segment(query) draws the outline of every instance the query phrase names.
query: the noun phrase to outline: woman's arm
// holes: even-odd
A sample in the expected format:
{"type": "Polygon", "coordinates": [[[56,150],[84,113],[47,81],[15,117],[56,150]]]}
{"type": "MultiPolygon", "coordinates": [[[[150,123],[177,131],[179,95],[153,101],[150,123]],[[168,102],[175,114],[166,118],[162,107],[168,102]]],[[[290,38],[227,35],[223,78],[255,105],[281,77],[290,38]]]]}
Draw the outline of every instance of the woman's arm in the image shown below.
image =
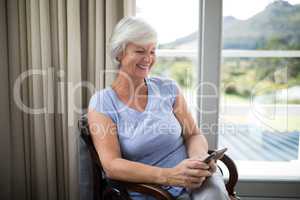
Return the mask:
{"type": "Polygon", "coordinates": [[[97,112],[93,110],[89,110],[88,115],[88,120],[92,138],[94,144],[101,162],[103,168],[106,174],[109,178],[114,179],[133,182],[153,183],[160,184],[164,184],[166,181],[162,175],[162,169],[157,167],[146,165],[140,163],[134,162],[128,160],[122,159],[121,154],[119,143],[117,135],[117,128],[115,123],[108,117],[103,114],[97,112]],[[147,174],[147,176],[144,175],[147,174]]]}
{"type": "Polygon", "coordinates": [[[197,126],[193,118],[191,113],[188,109],[187,104],[182,94],[178,89],[178,95],[176,96],[175,105],[174,103],[173,111],[176,117],[180,123],[183,129],[183,135],[185,142],[189,158],[198,158],[207,156],[208,148],[207,140],[206,139],[197,126]]]}

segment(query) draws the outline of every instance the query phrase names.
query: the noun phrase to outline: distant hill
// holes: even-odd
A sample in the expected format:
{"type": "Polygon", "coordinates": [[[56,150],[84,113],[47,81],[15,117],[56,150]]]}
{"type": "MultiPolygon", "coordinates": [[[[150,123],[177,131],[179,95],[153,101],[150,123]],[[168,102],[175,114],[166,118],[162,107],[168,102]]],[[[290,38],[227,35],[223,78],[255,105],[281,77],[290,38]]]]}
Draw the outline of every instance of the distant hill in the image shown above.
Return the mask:
{"type": "MultiPolygon", "coordinates": [[[[261,12],[246,20],[239,20],[231,16],[227,16],[223,18],[223,48],[228,49],[257,49],[266,48],[267,39],[279,38],[286,44],[290,46],[295,45],[299,47],[300,43],[300,4],[292,5],[285,1],[279,0],[270,4],[261,12]]],[[[187,36],[178,39],[172,42],[165,44],[163,44],[159,47],[175,49],[193,49],[197,48],[197,31],[187,36]]]]}
{"type": "Polygon", "coordinates": [[[198,37],[198,32],[194,32],[187,36],[177,39],[174,41],[169,43],[163,44],[162,43],[159,47],[163,48],[172,49],[196,49],[198,44],[197,45],[198,37]]]}

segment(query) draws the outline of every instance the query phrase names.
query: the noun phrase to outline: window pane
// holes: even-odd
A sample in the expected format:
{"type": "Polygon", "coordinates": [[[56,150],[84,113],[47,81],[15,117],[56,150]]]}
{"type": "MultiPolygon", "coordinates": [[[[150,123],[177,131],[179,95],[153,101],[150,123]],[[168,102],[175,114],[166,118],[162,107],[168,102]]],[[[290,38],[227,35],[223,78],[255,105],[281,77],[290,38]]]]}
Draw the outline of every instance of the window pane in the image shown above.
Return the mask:
{"type": "Polygon", "coordinates": [[[230,156],[236,160],[242,177],[253,177],[286,178],[291,179],[300,178],[300,156],[299,152],[300,114],[300,17],[300,5],[295,1],[253,1],[223,0],[223,57],[221,67],[221,92],[219,120],[220,124],[219,133],[219,147],[228,147],[230,156]]]}

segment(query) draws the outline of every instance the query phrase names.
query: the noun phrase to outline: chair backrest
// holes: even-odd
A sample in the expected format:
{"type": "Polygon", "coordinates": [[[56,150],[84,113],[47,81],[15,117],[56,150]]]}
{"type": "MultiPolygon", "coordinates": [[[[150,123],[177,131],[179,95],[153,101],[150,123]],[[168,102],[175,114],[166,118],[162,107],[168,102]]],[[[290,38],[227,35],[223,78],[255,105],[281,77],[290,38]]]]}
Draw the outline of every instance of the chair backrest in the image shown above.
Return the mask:
{"type": "Polygon", "coordinates": [[[112,180],[107,179],[106,177],[97,152],[94,146],[91,136],[89,128],[87,115],[82,115],[80,119],[78,121],[78,127],[80,131],[80,136],[83,140],[86,145],[92,160],[93,182],[93,199],[96,200],[108,199],[111,200],[129,200],[130,198],[128,193],[126,189],[121,185],[117,182],[112,180]]]}
{"type": "Polygon", "coordinates": [[[78,127],[80,131],[80,137],[82,138],[86,145],[88,149],[92,161],[93,179],[93,198],[94,200],[98,200],[102,199],[104,184],[105,184],[102,172],[103,172],[103,169],[96,150],[93,144],[90,133],[88,124],[88,120],[86,115],[82,115],[78,122],[78,127]]]}

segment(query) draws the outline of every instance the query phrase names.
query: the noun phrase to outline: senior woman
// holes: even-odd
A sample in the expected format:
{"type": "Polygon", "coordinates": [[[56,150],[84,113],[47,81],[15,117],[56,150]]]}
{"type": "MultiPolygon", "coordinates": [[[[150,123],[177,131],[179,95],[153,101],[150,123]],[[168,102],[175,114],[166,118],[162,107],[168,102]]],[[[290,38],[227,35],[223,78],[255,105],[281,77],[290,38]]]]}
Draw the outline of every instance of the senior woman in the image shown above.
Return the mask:
{"type": "MultiPolygon", "coordinates": [[[[112,61],[118,68],[118,74],[112,85],[95,93],[90,100],[88,118],[94,144],[106,174],[111,179],[133,182],[159,184],[177,199],[188,199],[200,200],[205,199],[218,200],[229,199],[221,176],[216,170],[216,165],[214,161],[207,164],[201,161],[207,154],[208,148],[207,141],[200,131],[188,110],[186,102],[175,81],[168,79],[148,76],[155,62],[156,57],[155,52],[157,41],[157,36],[155,31],[151,26],[141,19],[132,17],[126,17],[121,20],[115,28],[110,40],[109,51],[112,61]]],[[[130,193],[132,199],[152,199],[137,193],[130,193]]]]}

